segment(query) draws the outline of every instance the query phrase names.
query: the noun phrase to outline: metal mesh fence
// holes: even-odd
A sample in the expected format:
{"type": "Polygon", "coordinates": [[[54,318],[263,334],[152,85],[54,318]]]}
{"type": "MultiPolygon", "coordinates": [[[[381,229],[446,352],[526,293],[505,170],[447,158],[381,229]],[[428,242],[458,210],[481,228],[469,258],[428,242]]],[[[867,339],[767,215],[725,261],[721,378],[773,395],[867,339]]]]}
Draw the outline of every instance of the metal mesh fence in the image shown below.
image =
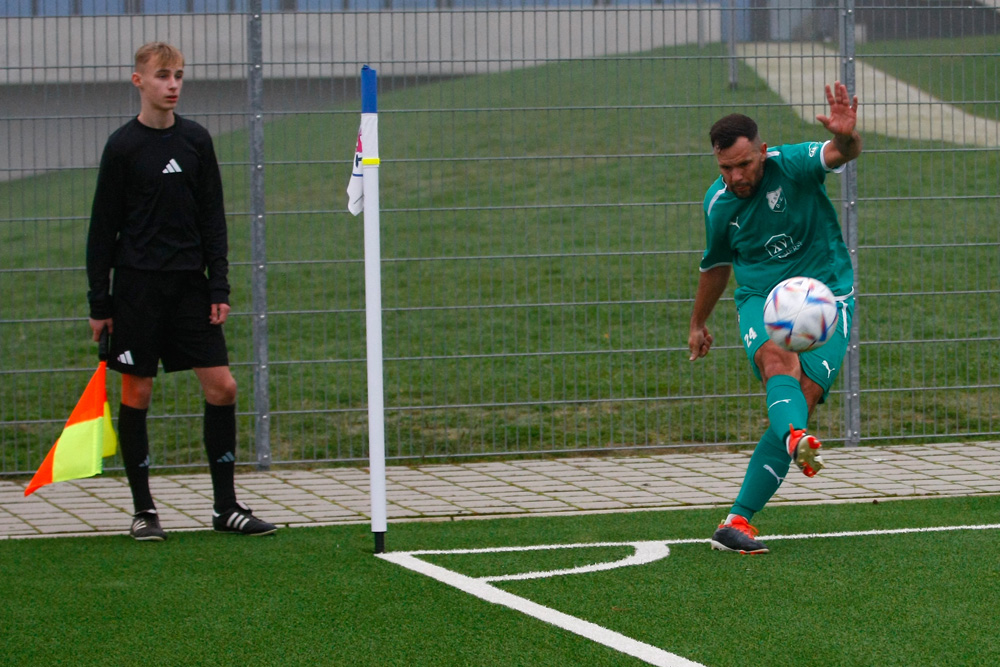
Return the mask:
{"type": "MultiPolygon", "coordinates": [[[[179,111],[212,131],[223,173],[229,224],[233,312],[226,330],[239,391],[241,459],[261,465],[365,461],[367,453],[362,222],[346,212],[346,192],[359,119],[358,74],[363,63],[379,71],[386,432],[386,458],[396,461],[677,447],[752,445],[766,426],[763,393],[742,351],[730,290],[709,321],[718,341],[707,359],[690,364],[685,341],[704,239],[701,201],[717,170],[706,135],[713,120],[734,110],[754,116],[768,145],[826,139],[814,116],[824,110],[823,84],[844,79],[860,97],[865,154],[843,175],[826,181],[857,263],[858,300],[854,343],[834,392],[814,416],[814,429],[826,443],[869,444],[995,438],[1000,431],[1000,137],[1000,13],[995,5],[942,2],[766,2],[657,4],[381,3],[371,7],[339,2],[0,2],[0,253],[0,475],[32,472],[52,444],[95,364],[86,319],[84,249],[98,161],[107,135],[139,110],[129,79],[134,49],[151,39],[173,42],[187,55],[186,80],[179,111]]],[[[202,465],[201,395],[193,373],[158,376],[150,415],[153,464],[174,467],[202,465]]],[[[112,375],[111,405],[120,392],[112,375]]]]}

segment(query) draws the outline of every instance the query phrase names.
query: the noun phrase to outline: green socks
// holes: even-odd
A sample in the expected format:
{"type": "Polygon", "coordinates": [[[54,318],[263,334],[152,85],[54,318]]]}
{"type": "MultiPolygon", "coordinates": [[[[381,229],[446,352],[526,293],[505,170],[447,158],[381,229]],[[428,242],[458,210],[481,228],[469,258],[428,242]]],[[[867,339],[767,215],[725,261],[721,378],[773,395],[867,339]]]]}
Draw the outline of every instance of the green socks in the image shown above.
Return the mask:
{"type": "Polygon", "coordinates": [[[780,486],[789,469],[791,461],[785,444],[790,425],[798,429],[806,428],[808,416],[808,406],[798,381],[791,376],[779,375],[770,378],[767,384],[767,403],[770,428],[764,433],[751,458],[739,493],[731,510],[732,514],[739,514],[749,520],[764,507],[780,486]]]}
{"type": "Polygon", "coordinates": [[[791,459],[785,448],[784,440],[777,438],[769,428],[764,434],[751,457],[740,491],[730,512],[745,517],[748,521],[763,508],[780,486],[789,469],[791,459]]]}
{"type": "Polygon", "coordinates": [[[775,375],[768,380],[766,388],[766,399],[771,431],[784,443],[790,431],[790,424],[797,429],[806,428],[808,417],[808,405],[802,391],[799,381],[788,375],[775,375]]]}

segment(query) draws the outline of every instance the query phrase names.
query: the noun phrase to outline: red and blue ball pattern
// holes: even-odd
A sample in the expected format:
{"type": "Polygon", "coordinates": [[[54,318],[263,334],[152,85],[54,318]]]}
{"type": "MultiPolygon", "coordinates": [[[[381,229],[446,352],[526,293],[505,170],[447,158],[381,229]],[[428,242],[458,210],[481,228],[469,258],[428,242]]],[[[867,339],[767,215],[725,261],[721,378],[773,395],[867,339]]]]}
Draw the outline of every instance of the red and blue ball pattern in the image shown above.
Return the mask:
{"type": "Polygon", "coordinates": [[[787,350],[799,353],[818,348],[827,342],[834,333],[838,320],[837,302],[831,290],[821,280],[805,277],[793,277],[780,282],[766,298],[764,310],[764,322],[768,336],[774,343],[787,350]]]}

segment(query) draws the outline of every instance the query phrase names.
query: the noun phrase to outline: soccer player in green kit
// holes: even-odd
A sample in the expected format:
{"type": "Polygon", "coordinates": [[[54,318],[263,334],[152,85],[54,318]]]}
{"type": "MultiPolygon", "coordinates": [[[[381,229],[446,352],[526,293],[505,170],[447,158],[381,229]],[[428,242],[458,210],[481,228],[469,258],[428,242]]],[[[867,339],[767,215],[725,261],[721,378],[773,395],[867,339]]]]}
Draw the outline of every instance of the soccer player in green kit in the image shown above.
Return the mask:
{"type": "Polygon", "coordinates": [[[716,122],[710,130],[711,143],[721,174],[707,191],[704,202],[707,246],[700,264],[700,277],[690,322],[689,347],[692,361],[707,355],[714,339],[705,324],[734,272],[738,286],[735,295],[742,340],[755,375],[764,382],[770,426],[759,441],[750,460],[743,484],[730,513],[713,535],[711,548],[748,554],[768,553],[768,547],[756,539],[757,531],[749,522],[776,492],[793,461],[810,478],[823,467],[819,440],[805,430],[813,408],[827,396],[846,352],[854,306],[852,264],[835,211],[824,186],[826,173],[839,171],[862,152],[862,142],[856,128],[858,102],[839,81],[825,89],[830,115],[815,117],[834,137],[823,143],[801,143],[769,148],[760,138],[756,123],[747,116],[732,113],[716,122]],[[815,278],[829,286],[839,301],[837,332],[823,347],[800,354],[784,350],[769,340],[762,321],[765,297],[778,282],[797,275],[815,278]]]}

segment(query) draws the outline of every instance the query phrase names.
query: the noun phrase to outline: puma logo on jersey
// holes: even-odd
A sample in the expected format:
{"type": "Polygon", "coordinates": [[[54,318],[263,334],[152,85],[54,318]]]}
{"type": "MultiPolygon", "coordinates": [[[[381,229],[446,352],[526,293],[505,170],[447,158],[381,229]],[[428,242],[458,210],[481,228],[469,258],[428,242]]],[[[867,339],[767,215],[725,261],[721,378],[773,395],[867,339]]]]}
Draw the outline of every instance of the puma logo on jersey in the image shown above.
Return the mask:
{"type": "Polygon", "coordinates": [[[740,229],[739,218],[738,216],[732,220],[728,223],[731,226],[735,226],[738,230],[740,229]]]}
{"type": "Polygon", "coordinates": [[[166,174],[177,173],[181,173],[182,169],[175,159],[170,159],[170,160],[162,171],[162,173],[166,174]]]}
{"type": "Polygon", "coordinates": [[[828,374],[827,377],[829,378],[834,371],[836,369],[829,366],[828,361],[823,359],[822,364],[826,369],[828,374]]]}

